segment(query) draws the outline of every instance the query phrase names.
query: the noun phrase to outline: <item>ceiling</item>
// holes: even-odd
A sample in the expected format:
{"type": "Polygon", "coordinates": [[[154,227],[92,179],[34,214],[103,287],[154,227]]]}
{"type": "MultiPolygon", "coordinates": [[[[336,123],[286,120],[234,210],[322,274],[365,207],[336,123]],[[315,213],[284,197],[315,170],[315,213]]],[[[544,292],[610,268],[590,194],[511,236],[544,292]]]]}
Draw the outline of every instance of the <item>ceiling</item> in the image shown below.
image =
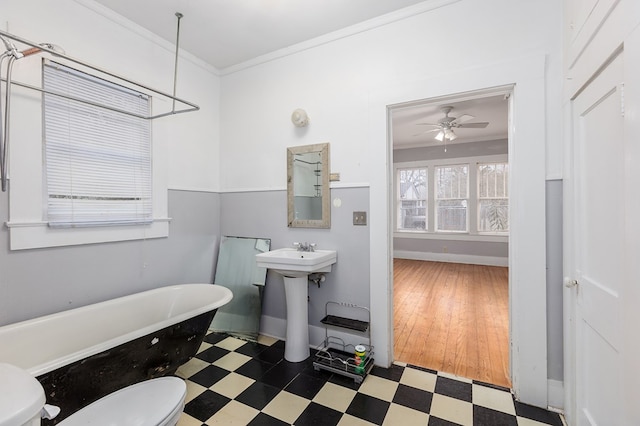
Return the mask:
{"type": "MultiPolygon", "coordinates": [[[[177,21],[176,12],[183,14],[180,24],[180,48],[222,71],[232,68],[265,55],[333,33],[335,39],[341,30],[346,34],[355,33],[358,26],[370,28],[392,21],[402,15],[424,12],[443,3],[429,0],[304,0],[304,4],[299,0],[95,0],[96,2],[172,43],[176,41],[177,21]]],[[[503,139],[507,137],[507,103],[502,95],[462,101],[428,102],[417,102],[393,110],[392,117],[393,139],[394,148],[404,148],[442,144],[433,138],[438,132],[416,135],[428,128],[417,124],[423,122],[434,123],[445,115],[441,111],[441,106],[448,105],[455,107],[449,115],[455,117],[465,114],[475,116],[467,122],[489,121],[489,125],[483,129],[455,129],[457,143],[494,139],[503,139]]]]}
{"type": "Polygon", "coordinates": [[[419,3],[434,3],[423,0],[228,0],[95,0],[100,4],[112,10],[172,43],[176,42],[176,11],[183,14],[180,24],[180,47],[220,70],[236,65],[263,55],[343,29],[419,3]]]}
{"type": "Polygon", "coordinates": [[[441,107],[446,106],[453,107],[448,117],[458,117],[465,114],[475,117],[463,123],[489,122],[486,128],[454,128],[453,130],[457,137],[454,141],[446,143],[463,143],[490,140],[506,139],[508,135],[508,101],[503,94],[458,101],[449,99],[440,102],[426,101],[419,103],[413,103],[405,107],[393,108],[392,113],[392,133],[394,149],[408,148],[422,146],[431,146],[442,145],[441,141],[435,140],[438,131],[423,133],[435,127],[423,125],[418,123],[437,123],[439,119],[446,117],[441,107]]]}

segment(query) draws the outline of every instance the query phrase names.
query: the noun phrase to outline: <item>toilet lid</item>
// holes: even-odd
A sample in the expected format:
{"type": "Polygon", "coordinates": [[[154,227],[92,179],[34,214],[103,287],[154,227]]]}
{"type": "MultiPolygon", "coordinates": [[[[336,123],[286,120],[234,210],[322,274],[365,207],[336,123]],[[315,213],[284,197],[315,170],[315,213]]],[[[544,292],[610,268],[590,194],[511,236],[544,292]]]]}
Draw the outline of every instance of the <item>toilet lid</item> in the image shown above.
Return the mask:
{"type": "Polygon", "coordinates": [[[176,414],[176,410],[182,411],[182,406],[186,393],[186,385],[182,379],[175,377],[161,377],[132,385],[108,395],[78,411],[58,424],[64,426],[96,425],[107,426],[155,426],[164,425],[166,420],[176,414]]]}
{"type": "Polygon", "coordinates": [[[8,426],[21,425],[28,422],[35,417],[39,418],[41,410],[45,403],[45,397],[44,390],[40,384],[35,378],[25,371],[10,364],[0,363],[0,426],[8,426]]]}

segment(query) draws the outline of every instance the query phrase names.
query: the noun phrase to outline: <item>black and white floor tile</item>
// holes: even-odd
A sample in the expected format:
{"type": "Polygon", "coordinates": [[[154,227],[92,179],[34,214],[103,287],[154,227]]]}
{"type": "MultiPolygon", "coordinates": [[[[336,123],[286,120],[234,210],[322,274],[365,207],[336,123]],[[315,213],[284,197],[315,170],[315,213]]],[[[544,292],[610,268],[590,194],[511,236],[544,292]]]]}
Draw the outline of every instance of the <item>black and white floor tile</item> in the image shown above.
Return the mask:
{"type": "Polygon", "coordinates": [[[284,360],[284,342],[262,336],[258,343],[247,342],[222,334],[210,333],[206,338],[196,357],[178,369],[177,374],[187,381],[187,395],[185,409],[178,426],[247,425],[308,425],[329,426],[402,425],[453,426],[457,425],[494,426],[563,426],[561,415],[516,402],[507,389],[409,365],[394,364],[388,369],[375,367],[360,385],[352,379],[325,371],[314,371],[311,358],[300,363],[291,363],[284,360]]]}

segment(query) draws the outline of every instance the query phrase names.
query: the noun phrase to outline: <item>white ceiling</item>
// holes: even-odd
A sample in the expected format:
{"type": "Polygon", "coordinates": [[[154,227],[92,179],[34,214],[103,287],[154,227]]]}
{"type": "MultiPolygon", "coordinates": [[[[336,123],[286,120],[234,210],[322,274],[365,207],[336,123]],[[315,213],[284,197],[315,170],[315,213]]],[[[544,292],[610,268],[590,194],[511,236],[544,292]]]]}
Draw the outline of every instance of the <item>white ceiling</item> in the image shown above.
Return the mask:
{"type": "Polygon", "coordinates": [[[395,149],[423,146],[432,146],[443,144],[435,139],[438,132],[423,133],[433,128],[418,123],[436,123],[446,115],[441,110],[444,105],[454,107],[449,114],[450,117],[458,117],[465,114],[475,117],[464,123],[490,122],[486,128],[458,128],[452,129],[457,137],[452,143],[463,143],[490,140],[506,139],[508,135],[508,101],[503,94],[460,101],[446,100],[438,102],[428,101],[421,103],[413,103],[407,107],[392,109],[392,129],[393,145],[395,149]]]}
{"type": "MultiPolygon", "coordinates": [[[[342,30],[347,34],[356,26],[371,27],[392,21],[402,15],[423,12],[447,2],[440,0],[212,0],[96,0],[96,2],[172,43],[176,41],[177,11],[183,14],[180,24],[180,48],[201,59],[219,70],[225,70],[268,54],[342,30]]],[[[456,102],[448,101],[441,103],[426,102],[395,109],[392,114],[393,140],[395,149],[440,144],[433,137],[438,133],[427,133],[415,137],[426,128],[416,124],[420,122],[436,122],[445,115],[440,111],[443,104],[455,107],[449,115],[456,117],[466,113],[477,118],[468,122],[489,121],[489,125],[484,129],[454,129],[458,137],[454,142],[461,143],[482,140],[507,138],[507,103],[501,95],[493,97],[456,102]]]]}
{"type": "Polygon", "coordinates": [[[293,45],[420,3],[434,3],[433,1],[415,0],[133,0],[95,0],[97,2],[172,43],[176,42],[176,11],[184,15],[180,22],[180,47],[220,70],[293,45]]]}

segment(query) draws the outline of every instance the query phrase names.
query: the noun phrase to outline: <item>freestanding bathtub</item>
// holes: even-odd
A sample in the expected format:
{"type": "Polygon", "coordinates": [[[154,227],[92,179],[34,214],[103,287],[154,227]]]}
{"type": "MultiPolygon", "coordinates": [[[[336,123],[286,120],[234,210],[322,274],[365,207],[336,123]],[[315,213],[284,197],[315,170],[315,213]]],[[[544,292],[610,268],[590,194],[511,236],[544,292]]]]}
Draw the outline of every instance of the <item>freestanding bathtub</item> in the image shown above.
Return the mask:
{"type": "Polygon", "coordinates": [[[155,289],[0,327],[0,361],[15,365],[31,373],[44,386],[47,403],[61,407],[61,413],[52,421],[43,421],[43,424],[53,425],[90,403],[121,388],[151,378],[173,374],[177,368],[195,355],[218,308],[231,300],[233,296],[230,290],[222,286],[209,284],[185,284],[155,289]]]}

